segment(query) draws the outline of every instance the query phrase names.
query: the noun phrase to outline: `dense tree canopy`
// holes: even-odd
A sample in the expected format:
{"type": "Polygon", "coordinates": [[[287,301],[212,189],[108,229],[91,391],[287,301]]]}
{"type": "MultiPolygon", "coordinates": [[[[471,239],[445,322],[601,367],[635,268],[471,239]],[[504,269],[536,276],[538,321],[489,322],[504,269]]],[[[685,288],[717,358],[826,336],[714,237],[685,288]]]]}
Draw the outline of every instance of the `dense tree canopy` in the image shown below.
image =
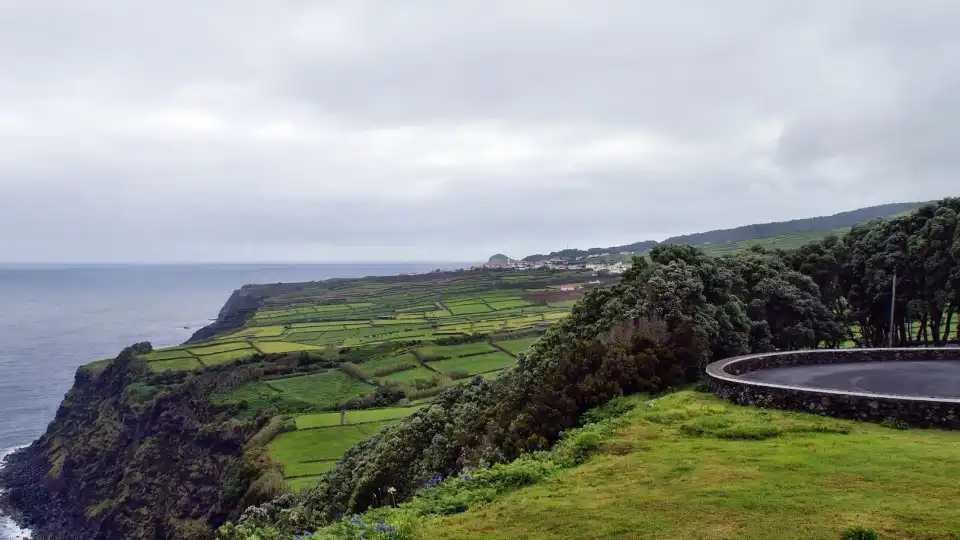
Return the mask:
{"type": "Polygon", "coordinates": [[[842,238],[830,237],[781,256],[784,262],[793,269],[810,276],[819,288],[824,302],[849,331],[849,337],[861,346],[886,346],[890,341],[889,325],[893,278],[896,273],[896,294],[893,300],[894,343],[903,346],[918,344],[939,344],[958,337],[957,328],[953,326],[960,303],[960,232],[958,226],[960,199],[950,198],[922,207],[908,215],[887,220],[877,220],[856,226],[842,238]]]}

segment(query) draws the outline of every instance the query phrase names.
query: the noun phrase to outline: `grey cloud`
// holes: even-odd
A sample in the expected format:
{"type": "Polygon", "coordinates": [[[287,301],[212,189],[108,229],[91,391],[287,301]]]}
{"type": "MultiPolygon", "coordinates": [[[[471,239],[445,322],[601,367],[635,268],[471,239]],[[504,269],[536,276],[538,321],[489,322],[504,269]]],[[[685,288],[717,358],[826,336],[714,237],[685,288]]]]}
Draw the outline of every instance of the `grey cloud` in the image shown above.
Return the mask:
{"type": "Polygon", "coordinates": [[[355,1],[329,2],[172,1],[155,5],[108,2],[0,2],[0,226],[0,260],[237,260],[480,259],[497,250],[519,255],[561,247],[613,244],[747,223],[826,214],[872,204],[955,195],[960,117],[957,99],[960,8],[951,2],[814,1],[530,2],[355,1]]]}

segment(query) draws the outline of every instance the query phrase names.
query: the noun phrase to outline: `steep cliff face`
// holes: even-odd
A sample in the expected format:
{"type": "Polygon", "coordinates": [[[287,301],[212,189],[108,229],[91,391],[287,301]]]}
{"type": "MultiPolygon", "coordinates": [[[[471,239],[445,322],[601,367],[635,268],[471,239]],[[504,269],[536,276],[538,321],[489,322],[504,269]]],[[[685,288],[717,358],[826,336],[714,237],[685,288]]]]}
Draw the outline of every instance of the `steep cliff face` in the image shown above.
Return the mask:
{"type": "Polygon", "coordinates": [[[241,328],[257,309],[264,297],[260,287],[254,286],[246,286],[233,292],[218,314],[216,321],[200,329],[191,336],[187,343],[194,343],[208,339],[219,333],[223,333],[241,328]]]}
{"type": "Polygon", "coordinates": [[[105,539],[208,538],[212,528],[234,513],[241,497],[223,498],[223,486],[234,483],[233,492],[240,495],[259,472],[246,466],[238,487],[237,471],[244,468],[244,446],[258,426],[234,422],[208,405],[205,397],[223,383],[214,373],[188,378],[152,375],[128,348],[117,359],[101,365],[79,368],[73,388],[69,391],[44,436],[15,455],[0,479],[7,490],[6,505],[15,509],[39,539],[105,539]]]}
{"type": "Polygon", "coordinates": [[[262,306],[264,301],[268,298],[286,294],[296,293],[308,286],[321,287],[340,282],[344,280],[331,279],[324,283],[315,282],[307,283],[284,283],[249,285],[245,285],[233,292],[218,314],[216,321],[198,330],[186,343],[196,343],[213,337],[218,334],[225,333],[242,328],[256,310],[262,306]]]}

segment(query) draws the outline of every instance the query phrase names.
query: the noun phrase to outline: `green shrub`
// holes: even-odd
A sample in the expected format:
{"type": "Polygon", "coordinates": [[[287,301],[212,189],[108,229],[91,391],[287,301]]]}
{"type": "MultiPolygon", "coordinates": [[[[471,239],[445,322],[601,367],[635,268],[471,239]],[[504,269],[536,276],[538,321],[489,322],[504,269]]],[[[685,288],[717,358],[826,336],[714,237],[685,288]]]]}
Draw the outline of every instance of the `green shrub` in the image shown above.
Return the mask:
{"type": "MultiPolygon", "coordinates": [[[[733,423],[731,420],[722,416],[706,416],[704,417],[698,417],[681,425],[680,432],[687,436],[693,436],[697,437],[701,436],[714,435],[719,431],[724,430],[731,427],[733,423]]],[[[729,438],[737,438],[735,437],[726,437],[729,438]]]]}
{"type": "Polygon", "coordinates": [[[345,373],[352,378],[359,381],[365,381],[365,376],[361,369],[356,365],[350,362],[345,362],[340,365],[340,370],[345,373]]]}
{"type": "Polygon", "coordinates": [[[841,540],[879,540],[880,537],[876,531],[870,528],[859,526],[855,526],[844,530],[841,534],[841,540]]]}
{"type": "Polygon", "coordinates": [[[782,433],[781,429],[775,426],[770,426],[747,424],[741,424],[713,431],[713,435],[722,439],[745,440],[763,440],[776,437],[782,433]]]}
{"type": "Polygon", "coordinates": [[[381,368],[374,371],[374,377],[380,378],[381,377],[385,377],[389,375],[403,371],[414,369],[418,366],[412,363],[405,363],[392,366],[381,368]]]}
{"type": "Polygon", "coordinates": [[[881,421],[881,425],[893,429],[901,430],[905,430],[909,429],[909,424],[906,422],[900,419],[892,417],[886,417],[881,421]]]}
{"type": "Polygon", "coordinates": [[[581,425],[593,423],[597,423],[610,418],[616,418],[622,416],[636,407],[636,400],[632,400],[621,395],[615,397],[606,403],[583,414],[581,418],[581,425]]]}
{"type": "Polygon", "coordinates": [[[540,452],[526,455],[508,464],[498,464],[486,469],[465,468],[458,477],[444,481],[441,476],[428,479],[423,485],[428,487],[419,491],[418,496],[405,506],[419,515],[428,515],[432,514],[449,515],[463,512],[473,505],[493,501],[506,492],[537,483],[561,468],[555,461],[551,460],[549,454],[540,452]]]}
{"type": "Polygon", "coordinates": [[[712,393],[710,383],[708,379],[701,379],[693,386],[693,390],[697,392],[706,393],[712,393]]]}
{"type": "Polygon", "coordinates": [[[566,441],[566,444],[559,448],[561,455],[569,460],[569,465],[574,465],[582,463],[588,459],[600,446],[602,439],[599,433],[592,431],[584,431],[575,434],[566,441]]]}
{"type": "Polygon", "coordinates": [[[255,435],[251,437],[248,443],[252,446],[265,446],[279,434],[288,431],[296,430],[295,419],[293,418],[286,419],[282,416],[275,416],[260,429],[255,435]]]}

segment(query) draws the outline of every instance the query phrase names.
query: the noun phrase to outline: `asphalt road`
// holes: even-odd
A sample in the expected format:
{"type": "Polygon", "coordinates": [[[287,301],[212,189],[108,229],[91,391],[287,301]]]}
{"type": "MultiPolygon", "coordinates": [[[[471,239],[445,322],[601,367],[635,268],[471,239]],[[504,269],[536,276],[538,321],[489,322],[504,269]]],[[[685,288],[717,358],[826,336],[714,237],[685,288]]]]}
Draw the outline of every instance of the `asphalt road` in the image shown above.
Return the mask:
{"type": "Polygon", "coordinates": [[[920,397],[960,398],[960,361],[912,361],[908,362],[881,362],[799,366],[776,368],[746,373],[740,376],[744,379],[795,386],[847,391],[893,394],[920,397]]]}

